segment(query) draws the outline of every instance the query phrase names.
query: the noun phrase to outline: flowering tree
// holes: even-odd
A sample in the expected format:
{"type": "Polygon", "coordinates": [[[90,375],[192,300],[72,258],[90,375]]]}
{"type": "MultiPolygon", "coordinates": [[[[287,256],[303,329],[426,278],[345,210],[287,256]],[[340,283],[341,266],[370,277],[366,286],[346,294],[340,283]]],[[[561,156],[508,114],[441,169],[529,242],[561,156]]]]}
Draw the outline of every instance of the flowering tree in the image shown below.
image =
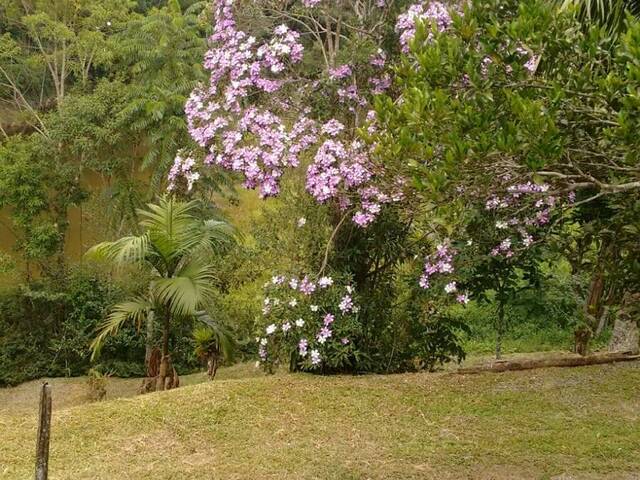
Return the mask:
{"type": "MultiPolygon", "coordinates": [[[[492,263],[485,275],[500,269],[490,258],[503,258],[510,263],[530,257],[517,254],[547,239],[554,226],[581,227],[580,212],[603,200],[613,210],[604,224],[616,231],[636,231],[637,220],[620,216],[621,208],[637,203],[638,182],[637,136],[628,136],[638,117],[634,75],[637,61],[631,59],[637,50],[637,24],[633,24],[618,47],[600,30],[585,31],[571,14],[560,14],[543,2],[527,2],[517,5],[507,2],[474,2],[441,33],[418,26],[409,44],[409,52],[397,69],[400,99],[385,99],[378,111],[380,158],[388,170],[394,168],[411,178],[417,194],[410,197],[415,209],[428,205],[432,213],[445,216],[468,231],[477,221],[468,222],[468,208],[486,199],[485,215],[477,232],[495,238],[474,255],[477,259],[488,258],[492,263]],[[505,211],[508,215],[490,224],[492,214],[505,211]]],[[[625,265],[637,263],[637,242],[628,243],[616,235],[625,265]]]]}
{"type": "Polygon", "coordinates": [[[438,245],[433,253],[427,256],[419,284],[425,290],[447,296],[450,301],[465,305],[473,298],[479,301],[488,301],[497,305],[494,321],[496,333],[496,358],[500,358],[502,339],[506,326],[505,308],[526,286],[537,286],[540,282],[540,261],[544,240],[557,229],[553,226],[558,220],[562,220],[563,206],[554,196],[540,197],[550,186],[527,183],[505,186],[500,195],[494,193],[487,198],[475,196],[470,192],[459,192],[459,196],[465,198],[464,211],[456,229],[457,233],[454,239],[438,245]]]}
{"type": "MultiPolygon", "coordinates": [[[[427,289],[441,277],[446,298],[465,305],[472,294],[480,298],[489,290],[497,291],[499,326],[502,330],[505,300],[513,296],[524,271],[534,274],[540,245],[569,218],[567,212],[604,196],[637,192],[637,158],[628,154],[635,141],[629,134],[635,121],[633,94],[621,106],[612,99],[622,93],[622,83],[604,81],[612,70],[602,66],[605,42],[605,36],[584,34],[570,14],[558,15],[554,8],[536,0],[520,4],[499,0],[458,5],[424,1],[397,12],[383,2],[323,2],[256,2],[255,7],[284,22],[261,41],[239,29],[232,0],[215,1],[215,29],[204,64],[211,73],[209,84],[195,89],[186,107],[191,135],[205,151],[201,158],[189,151],[177,158],[171,176],[172,188],[184,181],[190,190],[201,173],[201,165],[216,165],[242,173],[247,187],[258,188],[262,197],[278,195],[284,171],[306,164],[305,190],[320,204],[329,204],[337,212],[328,246],[340,247],[340,229],[351,234],[346,219],[361,229],[385,222],[385,211],[406,227],[404,237],[407,241],[390,260],[367,265],[355,278],[357,287],[418,251],[428,256],[419,285],[427,289]],[[314,48],[321,55],[321,73],[303,75],[298,68],[314,48]],[[365,46],[367,61],[348,59],[344,46],[365,46]],[[384,50],[390,27],[398,37],[395,48],[384,50]],[[392,70],[387,65],[399,49],[404,53],[392,70]],[[431,253],[439,241],[447,248],[431,253]],[[594,75],[603,81],[594,85],[594,75]]],[[[626,59],[631,49],[611,59],[620,63],[620,75],[634,67],[626,59]]],[[[319,273],[328,266],[326,253],[319,273]]]]}
{"type": "MultiPolygon", "coordinates": [[[[351,208],[351,219],[360,226],[367,226],[377,217],[383,205],[401,199],[399,187],[383,191],[373,181],[377,174],[369,160],[370,148],[355,137],[355,128],[372,119],[373,112],[366,116],[371,98],[384,92],[390,85],[390,75],[384,72],[386,53],[379,48],[373,48],[380,39],[388,9],[382,1],[372,4],[356,2],[344,12],[358,22],[352,24],[340,13],[337,18],[332,15],[341,8],[341,2],[304,2],[295,8],[277,6],[280,2],[259,2],[267,12],[301,27],[314,38],[325,59],[325,70],[319,78],[299,77],[293,68],[302,61],[304,48],[299,32],[284,24],[275,27],[271,38],[263,42],[239,29],[232,0],[215,2],[215,27],[205,59],[205,68],[211,72],[209,85],[196,88],[187,104],[186,109],[191,135],[204,150],[203,165],[216,165],[242,173],[247,188],[258,188],[262,197],[276,196],[280,189],[280,180],[286,169],[300,166],[301,154],[308,151],[313,160],[307,171],[307,191],[320,203],[335,201],[344,212],[351,208]],[[302,100],[318,87],[342,106],[343,118],[309,117],[314,107],[302,100]],[[350,44],[365,44],[370,53],[365,64],[358,65],[358,74],[364,73],[364,79],[356,75],[355,65],[347,62],[337,66],[342,38],[346,36],[350,44]]],[[[192,156],[184,154],[177,157],[170,175],[170,189],[174,187],[183,178],[189,191],[200,176],[198,161],[192,156]]]]}
{"type": "MultiPolygon", "coordinates": [[[[306,162],[305,190],[320,204],[328,205],[334,212],[334,228],[319,270],[322,275],[328,266],[330,246],[341,253],[330,258],[340,258],[358,291],[366,292],[369,298],[379,288],[387,288],[393,277],[393,267],[412,254],[412,249],[403,246],[412,226],[411,216],[389,207],[404,203],[407,184],[404,178],[372,160],[377,146],[371,140],[378,132],[373,102],[391,87],[391,76],[387,66],[390,57],[407,45],[422,20],[433,21],[437,30],[447,29],[453,21],[448,9],[439,2],[417,4],[396,20],[394,9],[384,2],[256,2],[254,6],[285,22],[274,27],[272,35],[260,42],[240,29],[237,11],[232,1],[214,2],[215,24],[204,66],[211,71],[210,83],[195,89],[186,107],[191,136],[204,150],[203,155],[187,151],[177,157],[170,175],[170,188],[193,188],[202,173],[202,166],[215,165],[242,173],[247,188],[258,188],[262,197],[280,194],[281,179],[285,172],[306,162]],[[301,64],[305,46],[310,53],[319,48],[323,60],[320,74],[302,74],[297,68],[301,64]],[[380,47],[395,34],[402,38],[388,52],[380,47]],[[315,40],[306,43],[297,30],[315,40]],[[350,224],[360,229],[369,228],[366,233],[356,232],[350,224]],[[370,229],[377,220],[379,229],[370,229]],[[394,212],[383,216],[383,210],[394,212]]],[[[388,295],[383,309],[369,299],[366,317],[385,316],[381,312],[393,307],[388,295]]],[[[374,332],[387,327],[376,321],[378,327],[368,329],[372,345],[379,343],[374,332]]]]}

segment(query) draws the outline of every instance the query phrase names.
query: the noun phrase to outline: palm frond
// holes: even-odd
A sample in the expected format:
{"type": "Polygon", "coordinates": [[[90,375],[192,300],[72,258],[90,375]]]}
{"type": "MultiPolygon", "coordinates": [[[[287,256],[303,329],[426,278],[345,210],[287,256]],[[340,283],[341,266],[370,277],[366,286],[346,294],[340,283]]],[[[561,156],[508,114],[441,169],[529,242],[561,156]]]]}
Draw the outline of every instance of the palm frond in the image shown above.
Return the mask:
{"type": "Polygon", "coordinates": [[[116,334],[123,324],[130,320],[134,321],[139,326],[153,307],[146,299],[139,297],[135,298],[135,299],[115,305],[107,318],[98,329],[98,334],[92,342],[90,347],[92,351],[92,360],[98,356],[101,348],[105,340],[108,336],[116,334]]]}
{"type": "Polygon", "coordinates": [[[205,220],[203,226],[204,235],[208,242],[215,246],[225,246],[234,243],[241,235],[239,231],[231,224],[223,220],[205,220]]]}
{"type": "Polygon", "coordinates": [[[234,226],[225,221],[219,220],[207,220],[200,223],[189,238],[186,238],[184,242],[180,245],[181,254],[193,256],[205,256],[224,251],[239,239],[241,234],[234,226]]]}
{"type": "Polygon", "coordinates": [[[210,299],[213,293],[212,285],[215,278],[210,264],[203,264],[199,259],[195,258],[179,269],[173,277],[159,280],[154,284],[154,294],[158,301],[168,306],[172,314],[178,317],[185,317],[195,315],[199,308],[210,299]]]}
{"type": "Polygon", "coordinates": [[[214,320],[208,312],[204,311],[200,311],[196,313],[196,319],[206,325],[206,327],[196,327],[193,333],[196,347],[205,350],[207,346],[212,343],[216,344],[225,360],[232,360],[235,352],[236,344],[230,331],[220,322],[214,320]]]}
{"type": "Polygon", "coordinates": [[[595,24],[600,25],[606,29],[609,34],[616,34],[623,28],[627,12],[640,18],[640,0],[561,0],[560,8],[563,10],[573,9],[581,20],[587,24],[595,24]]]}
{"type": "Polygon", "coordinates": [[[92,345],[95,355],[106,336],[116,332],[124,322],[130,319],[140,322],[143,315],[152,308],[151,303],[167,308],[171,318],[179,319],[193,316],[205,306],[214,295],[214,268],[210,261],[210,255],[233,243],[238,235],[234,227],[224,221],[215,219],[203,221],[197,215],[201,213],[201,203],[197,201],[185,202],[178,201],[171,197],[163,197],[158,204],[150,204],[146,210],[138,210],[141,226],[146,232],[141,236],[129,236],[113,242],[104,242],[95,246],[87,253],[88,257],[107,259],[120,264],[144,261],[149,268],[155,270],[159,277],[152,282],[145,300],[140,298],[117,305],[102,326],[98,336],[92,345]]]}
{"type": "Polygon", "coordinates": [[[183,243],[191,241],[199,223],[194,214],[197,207],[197,201],[185,202],[179,202],[170,197],[165,197],[157,204],[149,204],[147,209],[138,211],[141,218],[141,226],[145,228],[154,246],[169,264],[177,257],[184,255],[183,243]]]}
{"type": "Polygon", "coordinates": [[[103,242],[96,245],[89,249],[85,254],[85,257],[96,260],[104,260],[112,262],[119,265],[140,263],[144,261],[147,256],[150,252],[149,237],[147,234],[136,236],[127,236],[112,242],[103,242]]]}

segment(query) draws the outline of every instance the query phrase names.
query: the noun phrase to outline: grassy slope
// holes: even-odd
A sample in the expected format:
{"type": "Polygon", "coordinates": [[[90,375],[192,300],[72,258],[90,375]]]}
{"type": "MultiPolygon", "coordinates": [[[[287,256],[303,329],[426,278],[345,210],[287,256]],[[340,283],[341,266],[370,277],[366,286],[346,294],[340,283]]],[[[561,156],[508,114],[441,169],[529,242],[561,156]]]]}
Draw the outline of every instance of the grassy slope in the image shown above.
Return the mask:
{"type": "MultiPolygon", "coordinates": [[[[229,379],[189,386],[173,391],[79,406],[65,406],[59,399],[54,409],[50,478],[56,479],[175,479],[208,478],[235,479],[371,479],[550,478],[567,473],[571,479],[633,479],[640,470],[640,363],[469,376],[438,374],[348,377],[320,377],[298,375],[246,378],[246,367],[222,373],[229,379]]],[[[12,406],[0,395],[0,479],[31,478],[35,428],[34,401],[12,406]]]]}

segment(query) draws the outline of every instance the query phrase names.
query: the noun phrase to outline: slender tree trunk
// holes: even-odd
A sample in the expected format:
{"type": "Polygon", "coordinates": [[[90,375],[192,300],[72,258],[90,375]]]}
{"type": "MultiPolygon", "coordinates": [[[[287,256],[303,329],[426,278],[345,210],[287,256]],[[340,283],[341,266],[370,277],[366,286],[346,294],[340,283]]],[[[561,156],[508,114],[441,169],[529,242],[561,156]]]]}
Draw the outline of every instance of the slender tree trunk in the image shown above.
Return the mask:
{"type": "Polygon", "coordinates": [[[154,318],[155,314],[152,309],[147,316],[146,323],[146,328],[145,351],[145,370],[148,374],[149,370],[149,364],[151,357],[153,349],[154,318]]]}
{"type": "Polygon", "coordinates": [[[495,356],[497,360],[501,359],[502,353],[502,344],[504,329],[504,302],[499,299],[497,316],[496,335],[496,341],[495,356]]]}
{"type": "Polygon", "coordinates": [[[607,325],[609,316],[609,306],[604,306],[600,315],[597,328],[596,327],[595,336],[597,337],[601,334],[607,325]]]}
{"type": "Polygon", "coordinates": [[[166,379],[169,372],[169,342],[170,320],[170,315],[168,311],[165,314],[163,326],[162,354],[162,358],[160,366],[160,371],[158,377],[158,381],[157,390],[165,390],[166,379]]]}
{"type": "Polygon", "coordinates": [[[602,271],[597,271],[592,278],[589,288],[588,296],[584,307],[585,313],[591,324],[591,328],[595,330],[597,321],[600,317],[602,312],[602,300],[605,284],[604,279],[604,275],[602,271]]]}
{"type": "Polygon", "coordinates": [[[582,325],[574,330],[575,344],[575,353],[583,356],[587,355],[588,351],[589,342],[591,338],[592,334],[591,328],[587,325],[582,325]]]}
{"type": "Polygon", "coordinates": [[[605,247],[602,247],[599,254],[598,264],[597,268],[593,274],[590,282],[588,291],[583,308],[583,314],[587,325],[581,325],[574,331],[575,345],[574,351],[583,356],[587,354],[589,347],[589,343],[595,332],[599,329],[602,322],[600,320],[603,314],[602,299],[604,293],[605,283],[604,273],[602,269],[599,265],[603,262],[602,258],[604,254],[605,247]]]}
{"type": "Polygon", "coordinates": [[[640,312],[640,292],[627,292],[624,297],[621,308],[615,320],[613,332],[609,347],[609,351],[614,352],[629,352],[635,354],[640,353],[640,334],[638,325],[640,312]]]}
{"type": "Polygon", "coordinates": [[[207,364],[208,368],[207,372],[208,378],[209,380],[213,380],[216,374],[218,367],[218,355],[214,353],[209,356],[207,364]]]}

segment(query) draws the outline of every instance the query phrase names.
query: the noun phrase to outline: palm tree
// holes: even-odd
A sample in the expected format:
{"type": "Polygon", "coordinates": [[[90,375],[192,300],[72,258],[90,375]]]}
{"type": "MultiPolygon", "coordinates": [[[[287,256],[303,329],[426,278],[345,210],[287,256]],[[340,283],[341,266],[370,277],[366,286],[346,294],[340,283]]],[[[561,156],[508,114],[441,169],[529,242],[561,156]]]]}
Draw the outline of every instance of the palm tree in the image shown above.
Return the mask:
{"type": "Polygon", "coordinates": [[[205,313],[199,319],[207,326],[199,326],[194,329],[193,334],[193,338],[195,345],[195,353],[198,358],[206,362],[207,366],[207,373],[209,380],[213,380],[216,374],[219,364],[221,360],[229,360],[233,357],[233,353],[235,345],[228,331],[221,325],[214,321],[205,313]]]}
{"type": "MultiPolygon", "coordinates": [[[[138,210],[142,235],[128,236],[112,242],[104,242],[94,246],[85,254],[90,258],[107,260],[117,265],[137,264],[152,273],[152,278],[145,294],[113,306],[92,345],[94,359],[107,336],[115,334],[126,321],[133,321],[140,327],[144,319],[152,316],[162,321],[161,361],[155,388],[164,391],[170,367],[169,338],[172,323],[191,318],[205,319],[204,312],[211,301],[215,276],[214,267],[210,260],[212,255],[230,245],[235,240],[235,229],[227,222],[216,220],[201,220],[196,215],[199,208],[199,201],[182,202],[166,196],[156,204],[149,204],[147,210],[138,210]]],[[[211,316],[205,316],[208,320],[212,323],[211,316]]]]}

